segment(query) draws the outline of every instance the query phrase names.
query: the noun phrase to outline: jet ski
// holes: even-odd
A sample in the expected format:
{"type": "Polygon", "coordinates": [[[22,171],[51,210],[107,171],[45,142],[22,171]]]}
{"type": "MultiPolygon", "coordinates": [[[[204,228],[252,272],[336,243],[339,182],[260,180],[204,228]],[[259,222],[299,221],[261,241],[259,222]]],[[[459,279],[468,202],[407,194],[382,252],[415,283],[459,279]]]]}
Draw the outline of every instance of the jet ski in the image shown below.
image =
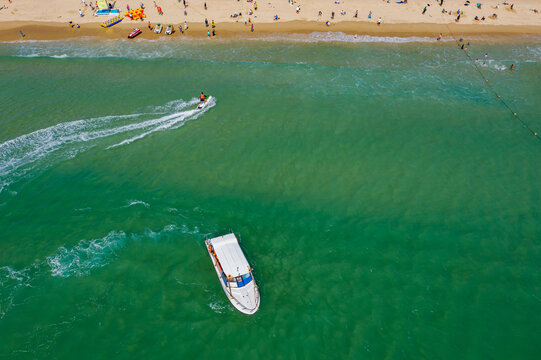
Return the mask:
{"type": "Polygon", "coordinates": [[[141,34],[143,32],[139,29],[137,28],[133,30],[128,36],[129,39],[132,39],[141,34]]]}
{"type": "Polygon", "coordinates": [[[205,100],[206,101],[200,102],[200,103],[197,107],[197,109],[203,109],[207,106],[209,102],[212,98],[212,96],[208,96],[205,100]]]}

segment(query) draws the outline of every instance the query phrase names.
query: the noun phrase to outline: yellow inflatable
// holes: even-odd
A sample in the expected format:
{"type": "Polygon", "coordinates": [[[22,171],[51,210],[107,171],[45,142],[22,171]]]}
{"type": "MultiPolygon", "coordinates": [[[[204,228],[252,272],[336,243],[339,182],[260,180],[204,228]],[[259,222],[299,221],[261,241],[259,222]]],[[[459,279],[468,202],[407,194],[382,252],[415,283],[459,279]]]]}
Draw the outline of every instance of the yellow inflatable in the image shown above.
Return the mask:
{"type": "Polygon", "coordinates": [[[125,17],[128,17],[132,19],[133,20],[137,20],[141,19],[141,20],[146,17],[142,8],[136,8],[138,9],[133,9],[128,11],[125,13],[124,14],[125,17]]]}

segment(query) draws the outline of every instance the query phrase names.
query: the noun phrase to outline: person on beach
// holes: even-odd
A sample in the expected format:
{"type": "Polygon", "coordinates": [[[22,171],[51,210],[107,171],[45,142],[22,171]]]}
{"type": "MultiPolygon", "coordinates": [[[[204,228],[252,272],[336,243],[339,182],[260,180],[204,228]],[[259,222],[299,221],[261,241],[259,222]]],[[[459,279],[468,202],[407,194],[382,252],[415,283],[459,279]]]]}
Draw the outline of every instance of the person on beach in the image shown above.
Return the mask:
{"type": "Polygon", "coordinates": [[[422,12],[422,16],[423,15],[426,13],[427,9],[427,7],[425,6],[422,12]]]}
{"type": "Polygon", "coordinates": [[[205,21],[205,26],[208,27],[209,25],[207,18],[205,18],[204,23],[205,21]]]}
{"type": "Polygon", "coordinates": [[[358,10],[356,10],[354,14],[354,18],[358,18],[358,10]]]}
{"type": "Polygon", "coordinates": [[[334,10],[331,14],[331,19],[334,19],[334,14],[335,16],[334,10]]]}
{"type": "Polygon", "coordinates": [[[205,1],[204,4],[204,9],[207,10],[207,5],[205,1]]]}
{"type": "Polygon", "coordinates": [[[254,25],[252,22],[251,27],[251,32],[254,32],[254,25]]]}
{"type": "Polygon", "coordinates": [[[81,10],[80,8],[79,11],[80,17],[83,17],[84,15],[81,10]]]}
{"type": "Polygon", "coordinates": [[[211,37],[210,32],[211,31],[207,31],[207,35],[209,39],[211,37]]]}
{"type": "Polygon", "coordinates": [[[441,40],[442,36],[442,34],[440,33],[437,39],[437,41],[441,40]]]}
{"type": "Polygon", "coordinates": [[[212,20],[211,25],[212,28],[215,28],[215,24],[214,20],[212,20]]]}
{"type": "Polygon", "coordinates": [[[377,23],[378,26],[381,25],[382,19],[383,18],[379,17],[377,23]]]}
{"type": "Polygon", "coordinates": [[[216,36],[215,29],[212,30],[212,35],[213,37],[216,36]]]}
{"type": "Polygon", "coordinates": [[[372,17],[372,11],[370,10],[368,15],[368,19],[371,19],[372,17]]]}
{"type": "Polygon", "coordinates": [[[23,39],[25,36],[25,35],[22,31],[21,29],[20,34],[23,39]]]}

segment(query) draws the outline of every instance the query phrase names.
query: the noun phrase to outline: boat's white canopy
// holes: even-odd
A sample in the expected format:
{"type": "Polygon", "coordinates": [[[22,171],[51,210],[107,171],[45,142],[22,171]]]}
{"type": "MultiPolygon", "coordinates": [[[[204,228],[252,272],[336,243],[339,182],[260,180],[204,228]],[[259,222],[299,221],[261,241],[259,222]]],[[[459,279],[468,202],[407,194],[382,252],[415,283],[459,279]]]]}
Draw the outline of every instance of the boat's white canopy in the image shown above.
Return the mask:
{"type": "Polygon", "coordinates": [[[249,272],[249,265],[238,243],[237,237],[232,233],[226,235],[210,239],[210,243],[211,243],[218,259],[226,276],[231,276],[233,277],[245,274],[249,272]]]}

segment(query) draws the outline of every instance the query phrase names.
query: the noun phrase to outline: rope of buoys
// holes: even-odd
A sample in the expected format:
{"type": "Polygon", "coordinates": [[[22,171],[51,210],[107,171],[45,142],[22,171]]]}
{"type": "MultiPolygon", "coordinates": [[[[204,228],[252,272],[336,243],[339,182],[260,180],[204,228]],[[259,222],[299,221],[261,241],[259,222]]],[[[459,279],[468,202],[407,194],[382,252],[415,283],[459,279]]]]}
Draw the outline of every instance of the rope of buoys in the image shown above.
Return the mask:
{"type": "MultiPolygon", "coordinates": [[[[468,58],[473,63],[474,67],[485,82],[486,86],[495,94],[498,100],[510,111],[514,118],[518,120],[522,125],[525,128],[535,137],[539,140],[541,140],[537,131],[533,130],[527,123],[518,116],[517,112],[512,109],[509,105],[497,92],[490,84],[488,80],[482,72],[479,67],[477,63],[473,59],[467,50],[468,49],[462,49],[464,53],[468,58]]],[[[460,41],[456,38],[447,22],[445,22],[445,26],[446,25],[450,34],[457,44],[460,46],[460,41]]]]}

